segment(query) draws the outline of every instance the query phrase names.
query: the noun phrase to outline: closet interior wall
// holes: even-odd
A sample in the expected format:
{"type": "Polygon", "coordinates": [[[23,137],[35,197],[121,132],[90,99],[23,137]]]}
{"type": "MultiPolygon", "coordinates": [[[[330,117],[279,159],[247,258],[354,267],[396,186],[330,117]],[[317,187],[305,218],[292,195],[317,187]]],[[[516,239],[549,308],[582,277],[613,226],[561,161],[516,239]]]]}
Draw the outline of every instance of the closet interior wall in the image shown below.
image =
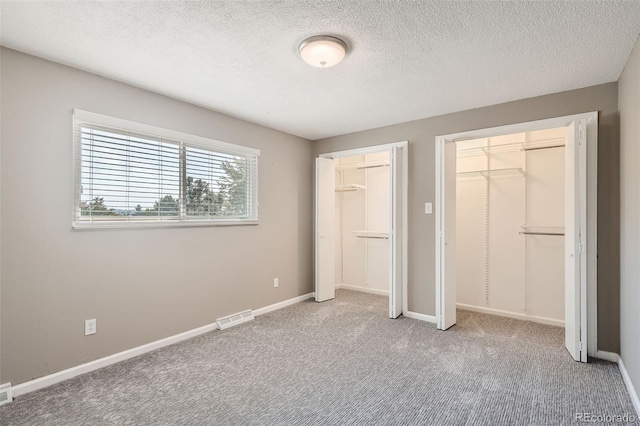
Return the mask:
{"type": "Polygon", "coordinates": [[[457,303],[459,308],[507,316],[560,326],[564,324],[564,186],[564,151],[565,129],[561,128],[467,141],[457,143],[457,160],[456,217],[457,239],[456,243],[457,303]]]}
{"type": "Polygon", "coordinates": [[[336,203],[335,218],[336,288],[344,288],[384,295],[388,295],[390,275],[389,255],[390,207],[390,181],[389,152],[377,153],[336,159],[336,203]]]}

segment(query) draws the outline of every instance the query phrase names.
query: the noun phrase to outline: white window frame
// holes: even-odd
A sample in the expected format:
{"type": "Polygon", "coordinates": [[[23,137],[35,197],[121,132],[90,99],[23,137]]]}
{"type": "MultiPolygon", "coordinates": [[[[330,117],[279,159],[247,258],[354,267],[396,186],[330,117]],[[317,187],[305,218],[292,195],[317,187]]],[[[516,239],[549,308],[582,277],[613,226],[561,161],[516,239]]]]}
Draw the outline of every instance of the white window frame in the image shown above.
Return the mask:
{"type": "Polygon", "coordinates": [[[72,129],[73,135],[73,154],[74,198],[72,216],[72,229],[130,228],[147,227],[172,227],[254,225],[258,224],[258,174],[260,150],[171,130],[81,110],[74,108],[72,129]],[[229,217],[208,217],[200,219],[196,217],[187,217],[182,214],[178,218],[164,219],[150,219],[150,217],[120,217],[108,219],[103,217],[78,220],[81,200],[82,185],[81,178],[81,137],[76,130],[76,126],[82,123],[91,124],[112,129],[115,131],[132,132],[152,138],[161,138],[181,142],[186,146],[221,153],[255,157],[255,167],[251,172],[248,178],[252,189],[249,207],[250,213],[247,218],[229,217]]]}

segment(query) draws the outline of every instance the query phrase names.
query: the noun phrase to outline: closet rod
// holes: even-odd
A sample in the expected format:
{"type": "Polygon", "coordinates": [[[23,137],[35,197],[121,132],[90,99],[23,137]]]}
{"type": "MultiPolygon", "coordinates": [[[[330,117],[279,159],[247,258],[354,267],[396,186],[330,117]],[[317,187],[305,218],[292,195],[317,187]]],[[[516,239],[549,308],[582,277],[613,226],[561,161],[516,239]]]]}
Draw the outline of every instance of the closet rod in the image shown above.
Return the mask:
{"type": "Polygon", "coordinates": [[[529,232],[525,231],[523,232],[519,232],[519,234],[524,235],[538,235],[557,236],[563,236],[566,234],[564,233],[554,233],[536,232],[529,232]]]}
{"type": "Polygon", "coordinates": [[[355,236],[358,238],[381,239],[389,239],[389,237],[375,236],[370,236],[360,235],[355,236]]]}
{"type": "Polygon", "coordinates": [[[370,165],[360,166],[356,167],[356,169],[360,169],[375,168],[385,167],[389,167],[389,164],[381,164],[377,165],[370,165]]]}
{"type": "Polygon", "coordinates": [[[562,145],[558,145],[542,147],[526,148],[523,149],[524,151],[528,151],[539,150],[555,148],[563,147],[565,146],[563,143],[562,145]]]}

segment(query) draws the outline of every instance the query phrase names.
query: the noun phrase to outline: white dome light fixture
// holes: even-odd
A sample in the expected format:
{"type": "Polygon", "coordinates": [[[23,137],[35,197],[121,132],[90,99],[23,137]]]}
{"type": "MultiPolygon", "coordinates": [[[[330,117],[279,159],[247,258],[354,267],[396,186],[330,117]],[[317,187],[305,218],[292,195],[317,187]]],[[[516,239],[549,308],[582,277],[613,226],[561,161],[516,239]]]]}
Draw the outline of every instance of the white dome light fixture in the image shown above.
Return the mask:
{"type": "Polygon", "coordinates": [[[313,66],[323,68],[327,68],[337,64],[342,61],[346,54],[347,46],[343,40],[335,37],[323,35],[318,35],[306,39],[300,43],[298,50],[300,55],[305,62],[313,66]]]}

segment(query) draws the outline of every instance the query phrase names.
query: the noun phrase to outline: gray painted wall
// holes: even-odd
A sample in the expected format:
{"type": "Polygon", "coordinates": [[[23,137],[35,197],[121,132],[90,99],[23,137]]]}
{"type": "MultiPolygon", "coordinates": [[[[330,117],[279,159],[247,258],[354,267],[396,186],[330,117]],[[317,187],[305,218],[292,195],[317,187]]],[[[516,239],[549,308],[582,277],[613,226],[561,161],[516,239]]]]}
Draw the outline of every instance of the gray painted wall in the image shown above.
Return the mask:
{"type": "Polygon", "coordinates": [[[618,231],[619,215],[619,144],[617,104],[617,82],[597,86],[430,118],[319,140],[314,143],[314,155],[336,151],[404,140],[409,141],[409,286],[409,310],[429,315],[435,315],[435,295],[434,278],[435,254],[434,215],[424,215],[424,203],[435,200],[434,141],[436,136],[471,130],[594,111],[600,111],[599,140],[598,238],[599,242],[598,281],[598,344],[600,349],[615,352],[619,350],[619,238],[618,231]]]}
{"type": "Polygon", "coordinates": [[[637,392],[640,392],[640,341],[639,337],[640,317],[640,263],[638,257],[640,250],[640,91],[640,39],[639,39],[620,78],[619,87],[620,126],[621,130],[620,145],[621,167],[620,171],[621,189],[621,317],[620,324],[621,346],[621,357],[637,392]]]}
{"type": "Polygon", "coordinates": [[[216,318],[250,308],[259,308],[312,291],[312,147],[309,141],[214,112],[101,77],[3,48],[1,54],[2,187],[1,240],[4,248],[1,260],[1,382],[19,383],[214,322],[216,318]],[[71,112],[73,107],[260,149],[259,178],[260,225],[252,226],[75,231],[71,230],[73,197],[71,112]],[[97,318],[97,335],[83,336],[84,319],[97,318]],[[273,289],[273,277],[280,278],[280,287],[273,289]]]}
{"type": "Polygon", "coordinates": [[[221,316],[248,308],[257,308],[312,291],[312,195],[313,157],[320,153],[405,140],[410,140],[409,227],[409,308],[420,313],[434,315],[434,217],[423,215],[423,202],[433,200],[435,183],[433,142],[436,135],[599,110],[599,305],[598,320],[599,348],[619,352],[620,289],[619,284],[619,182],[618,85],[613,83],[410,122],[317,141],[312,144],[308,141],[104,78],[3,48],[1,52],[2,90],[1,222],[0,323],[0,383],[11,381],[16,384],[209,323],[221,316]],[[260,168],[260,226],[86,231],[71,231],[72,179],[71,111],[73,107],[261,149],[260,168]],[[83,321],[89,317],[98,319],[98,334],[84,338],[83,321]],[[272,289],[272,278],[280,277],[280,288],[272,289]]]}
{"type": "Polygon", "coordinates": [[[0,384],[4,384],[1,379],[2,377],[2,355],[3,351],[2,340],[2,320],[1,322],[2,314],[2,298],[1,263],[1,255],[2,251],[1,249],[2,245],[1,241],[1,230],[2,226],[1,215],[2,208],[1,199],[1,177],[2,163],[1,159],[2,145],[2,119],[1,115],[2,107],[2,95],[1,73],[2,55],[0,50],[0,384]]]}

